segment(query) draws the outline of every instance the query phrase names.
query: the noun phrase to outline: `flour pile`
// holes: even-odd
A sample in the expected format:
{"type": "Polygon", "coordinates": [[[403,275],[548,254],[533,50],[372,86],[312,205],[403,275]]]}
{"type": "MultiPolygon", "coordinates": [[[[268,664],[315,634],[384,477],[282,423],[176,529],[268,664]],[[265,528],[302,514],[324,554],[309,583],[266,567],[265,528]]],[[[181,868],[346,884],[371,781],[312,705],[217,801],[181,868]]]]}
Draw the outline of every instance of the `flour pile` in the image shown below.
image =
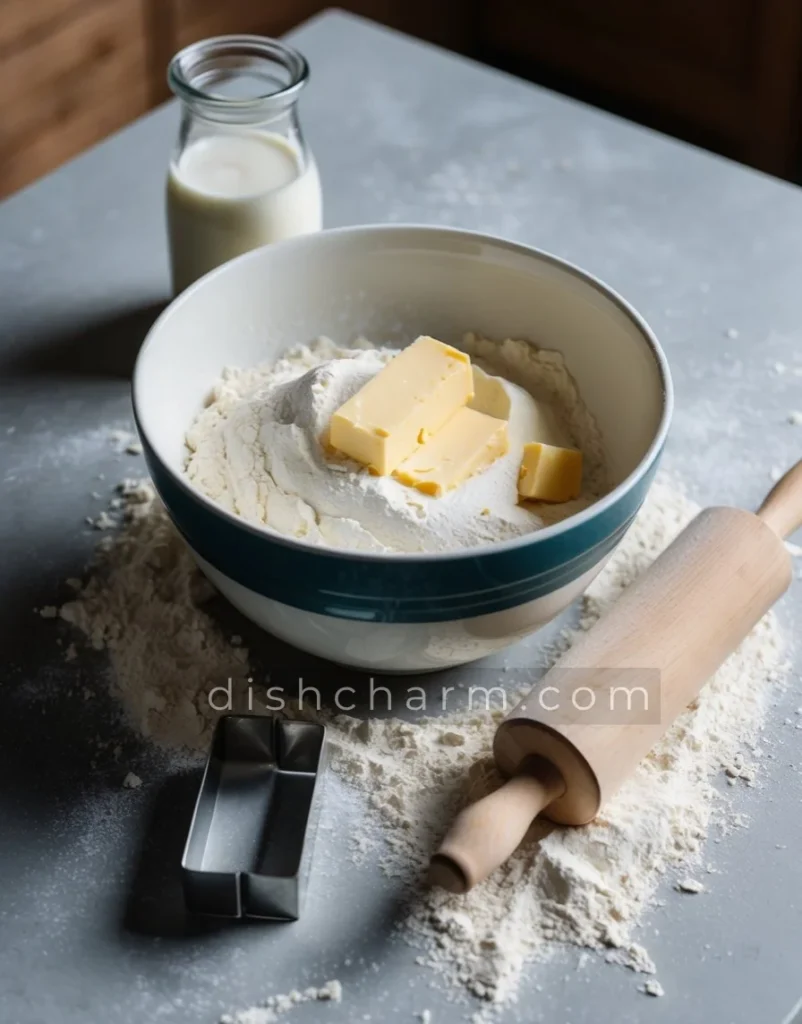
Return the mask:
{"type": "Polygon", "coordinates": [[[540,349],[524,341],[491,342],[469,333],[461,345],[490,376],[481,378],[489,388],[498,388],[508,403],[509,450],[490,466],[439,498],[409,488],[391,476],[376,476],[346,457],[337,458],[325,441],[332,415],[386,366],[399,350],[374,346],[364,339],[345,349],[324,338],[289,351],[279,360],[248,369],[227,369],[212,389],[204,408],[187,432],[187,477],[205,494],[227,510],[257,524],[310,543],[355,550],[417,552],[467,547],[518,537],[583,510],[607,489],[600,432],[560,354],[540,349]],[[584,461],[583,492],[576,500],[555,504],[519,504],[517,484],[523,446],[533,440],[581,449],[584,461]]]}
{"type": "MultiPolygon", "coordinates": [[[[694,865],[715,814],[725,815],[726,806],[712,785],[717,772],[738,784],[750,784],[759,750],[756,743],[770,684],[786,672],[779,629],[772,614],[762,621],[594,823],[576,830],[535,825],[531,839],[485,883],[461,898],[440,891],[424,892],[416,884],[440,835],[458,807],[499,784],[488,755],[499,712],[458,712],[418,721],[327,716],[336,770],[365,796],[366,818],[379,824],[377,841],[368,828],[360,843],[380,842],[386,870],[413,883],[404,936],[421,949],[420,959],[456,985],[492,1002],[512,999],[526,961],[547,955],[558,941],[606,951],[607,958],[647,973],[655,970],[646,951],[635,940],[635,928],[664,871],[694,865]]],[[[202,605],[210,591],[149,487],[127,486],[125,523],[118,535],[104,537],[98,563],[85,587],[61,611],[61,617],[81,628],[93,647],[109,650],[115,690],[136,729],[161,744],[205,750],[216,715],[207,705],[207,692],[230,676],[246,680],[250,655],[240,646],[232,646],[202,605]]],[[[582,601],[579,629],[587,629],[692,517],[696,509],[668,480],[658,478],[634,526],[582,601]]]]}

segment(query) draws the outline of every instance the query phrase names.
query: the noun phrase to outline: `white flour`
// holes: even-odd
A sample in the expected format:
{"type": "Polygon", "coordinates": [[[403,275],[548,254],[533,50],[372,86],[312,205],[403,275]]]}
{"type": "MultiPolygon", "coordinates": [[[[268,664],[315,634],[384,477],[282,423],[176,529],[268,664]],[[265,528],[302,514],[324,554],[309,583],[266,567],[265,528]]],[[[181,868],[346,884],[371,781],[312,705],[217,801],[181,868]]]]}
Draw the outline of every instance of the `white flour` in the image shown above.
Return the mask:
{"type": "Polygon", "coordinates": [[[227,370],[214,386],[206,406],[187,433],[187,475],[202,492],[228,510],[264,527],[315,544],[370,551],[429,551],[471,546],[519,536],[580,511],[603,491],[601,439],[594,421],[585,407],[561,356],[516,340],[496,344],[468,334],[463,345],[491,373],[505,379],[498,382],[509,399],[509,451],[481,473],[439,498],[406,487],[391,476],[373,476],[348,459],[334,459],[321,442],[334,412],[385,366],[398,350],[374,347],[363,341],[355,348],[339,348],[326,338],[291,351],[276,362],[245,370],[227,370]],[[520,505],[516,483],[524,444],[532,440],[579,447],[585,458],[584,490],[579,500],[555,505],[520,505]]]}
{"type": "Polygon", "coordinates": [[[326,982],[322,987],[309,987],[303,990],[293,990],[286,994],[276,995],[268,997],[263,1004],[238,1011],[232,1014],[225,1014],[221,1019],[220,1024],[276,1024],[280,1016],[305,1003],[314,1002],[340,1002],[342,998],[342,985],[337,979],[326,982]]]}
{"type": "MultiPolygon", "coordinates": [[[[421,889],[418,883],[432,849],[458,807],[498,784],[489,755],[497,714],[458,712],[426,720],[328,718],[335,769],[365,796],[365,828],[354,855],[379,845],[387,872],[410,882],[410,904],[403,934],[421,949],[419,959],[452,983],[492,1002],[512,999],[526,961],[548,955],[560,942],[604,950],[608,960],[647,972],[655,970],[647,951],[635,941],[635,928],[663,873],[675,866],[686,883],[717,809],[727,808],[712,785],[716,773],[736,784],[751,784],[768,681],[779,679],[786,669],[776,620],[770,613],[716,675],[692,708],[679,720],[594,824],[575,830],[534,825],[531,839],[486,882],[463,897],[421,889]]],[[[230,644],[201,605],[210,591],[149,488],[128,483],[124,491],[127,523],[119,534],[102,539],[100,561],[86,586],[61,611],[61,616],[81,628],[92,646],[109,650],[117,693],[136,729],[163,744],[205,750],[215,716],[204,695],[231,675],[247,677],[248,651],[230,644]]],[[[665,479],[658,479],[635,525],[582,602],[580,628],[588,628],[691,518],[696,508],[665,479]]],[[[641,989],[649,995],[663,993],[655,984],[641,989]]]]}

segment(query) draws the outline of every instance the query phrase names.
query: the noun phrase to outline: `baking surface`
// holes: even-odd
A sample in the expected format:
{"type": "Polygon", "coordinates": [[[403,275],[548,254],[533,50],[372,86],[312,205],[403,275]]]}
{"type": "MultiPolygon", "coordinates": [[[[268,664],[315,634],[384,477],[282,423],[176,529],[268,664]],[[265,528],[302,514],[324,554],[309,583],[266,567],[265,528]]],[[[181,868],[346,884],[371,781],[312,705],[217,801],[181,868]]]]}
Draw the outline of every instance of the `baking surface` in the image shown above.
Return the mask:
{"type": "MultiPolygon", "coordinates": [[[[143,473],[141,458],[116,451],[109,432],[131,427],[127,377],[141,336],[167,298],[167,262],[163,222],[164,179],[178,112],[167,106],[0,207],[0,437],[4,698],[0,737],[0,1018],[4,1024],[215,1023],[221,1014],[275,994],[339,978],[345,990],[342,1004],[299,1006],[288,1021],[409,1021],[426,1007],[434,1024],[466,1017],[393,930],[401,896],[377,868],[352,863],[348,835],[359,826],[359,803],[330,775],[306,913],[296,925],[196,925],[184,915],[177,866],[198,782],[197,768],[141,745],[116,718],[101,654],[65,663],[56,638],[69,642],[70,630],[33,612],[66,599],[65,578],[79,575],[100,535],[84,522],[104,507],[118,479],[143,473]],[[140,790],[121,787],[129,770],[144,779],[140,790]]],[[[598,274],[632,301],[651,323],[667,350],[677,389],[677,412],[665,464],[683,478],[696,501],[755,504],[770,484],[770,473],[802,455],[802,428],[787,421],[802,405],[802,276],[802,200],[797,189],[517,81],[340,14],[328,14],[292,35],[311,62],[312,80],[301,114],[323,176],[326,225],[395,221],[447,224],[492,232],[550,250],[598,274]]],[[[645,919],[641,938],[657,962],[666,997],[652,1000],[636,991],[643,978],[572,950],[527,970],[518,1001],[500,1019],[585,1024],[591,1021],[782,1024],[802,994],[798,962],[802,917],[798,852],[802,847],[802,732],[784,722],[802,702],[799,655],[792,689],[768,715],[773,759],[763,761],[757,785],[734,796],[751,825],[708,847],[705,858],[718,868],[703,899],[674,898],[666,882],[666,905],[645,919]]],[[[778,613],[790,637],[802,630],[799,581],[778,613]]],[[[538,656],[531,640],[484,667],[531,666],[538,656]]],[[[292,653],[276,642],[261,640],[259,660],[292,666],[292,653]]]]}

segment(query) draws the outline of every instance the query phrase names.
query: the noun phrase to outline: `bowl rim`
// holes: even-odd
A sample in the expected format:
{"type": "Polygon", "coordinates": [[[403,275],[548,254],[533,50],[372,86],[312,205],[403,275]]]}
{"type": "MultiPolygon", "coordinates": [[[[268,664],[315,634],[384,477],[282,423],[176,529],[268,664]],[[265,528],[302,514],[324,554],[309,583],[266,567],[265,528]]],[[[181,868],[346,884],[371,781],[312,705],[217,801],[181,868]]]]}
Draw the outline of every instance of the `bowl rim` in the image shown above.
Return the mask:
{"type": "Polygon", "coordinates": [[[247,252],[210,271],[172,299],[150,327],[136,358],[131,385],[134,417],[140,436],[168,475],[187,495],[230,524],[255,536],[310,555],[372,564],[410,562],[422,563],[456,561],[513,551],[546,541],[579,528],[616,503],[633,488],[661,453],[670,427],[674,406],[674,389],[667,358],[655,334],[643,316],[613,288],[600,278],[571,262],[539,248],[485,233],[450,227],[411,223],[340,226],[272,243],[247,252]],[[638,330],[648,347],[657,367],[662,387],[662,411],[656,432],[640,462],[617,486],[585,509],[559,522],[516,538],[438,552],[373,552],[317,545],[281,534],[267,526],[255,524],[225,509],[200,491],[182,474],[177,474],[161,455],[145,427],[140,412],[144,358],[164,320],[212,278],[232,272],[236,265],[261,258],[265,252],[310,246],[322,235],[328,238],[354,238],[387,235],[401,237],[411,233],[484,244],[518,255],[537,259],[558,268],[588,285],[620,309],[638,330]]]}

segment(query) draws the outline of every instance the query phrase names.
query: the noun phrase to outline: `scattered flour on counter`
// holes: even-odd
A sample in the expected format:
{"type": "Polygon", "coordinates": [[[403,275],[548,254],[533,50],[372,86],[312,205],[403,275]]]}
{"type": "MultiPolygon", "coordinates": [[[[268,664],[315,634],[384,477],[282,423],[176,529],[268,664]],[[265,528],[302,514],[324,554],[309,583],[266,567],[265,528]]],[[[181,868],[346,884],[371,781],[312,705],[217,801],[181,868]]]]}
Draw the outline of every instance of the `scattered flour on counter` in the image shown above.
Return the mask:
{"type": "Polygon", "coordinates": [[[676,885],[676,889],[681,892],[688,894],[697,894],[702,893],[705,889],[705,885],[701,882],[692,878],[681,878],[676,885]]]}
{"type": "Polygon", "coordinates": [[[322,987],[309,987],[303,990],[293,990],[286,994],[270,996],[262,1004],[229,1014],[223,1015],[220,1019],[220,1024],[275,1024],[280,1015],[284,1014],[302,1004],[312,1002],[342,1002],[342,984],[337,979],[326,982],[322,987]]]}
{"type": "Polygon", "coordinates": [[[117,521],[106,511],[102,510],[98,516],[94,519],[88,516],[87,521],[94,529],[102,531],[112,529],[117,525],[117,521]]]}
{"type": "Polygon", "coordinates": [[[491,342],[469,333],[461,345],[489,374],[499,377],[509,402],[509,450],[490,466],[441,498],[420,493],[390,476],[374,476],[353,461],[328,452],[323,441],[333,413],[385,367],[398,350],[374,347],[363,339],[352,348],[343,348],[324,338],[292,350],[275,362],[244,370],[226,369],[187,435],[187,476],[204,494],[229,511],[259,525],[309,543],[368,551],[440,551],[519,537],[584,509],[605,491],[603,448],[599,431],[559,353],[538,349],[524,341],[491,342]],[[517,485],[523,444],[536,438],[552,444],[579,447],[584,459],[583,493],[577,500],[558,504],[519,503],[517,485]]]}
{"type": "Polygon", "coordinates": [[[133,772],[129,772],[123,780],[122,787],[128,789],[137,789],[142,787],[142,779],[133,772]]]}
{"type": "MultiPolygon", "coordinates": [[[[679,719],[593,824],[573,830],[536,822],[528,842],[484,883],[462,897],[419,885],[430,854],[456,810],[499,784],[489,753],[499,712],[458,712],[416,721],[326,715],[335,770],[365,797],[364,829],[355,837],[355,857],[379,854],[386,872],[409,884],[409,904],[401,933],[421,951],[418,959],[460,990],[497,1004],[513,999],[526,962],[547,956],[562,942],[599,950],[608,960],[648,974],[655,969],[647,951],[637,940],[637,925],[667,871],[684,877],[699,860],[706,835],[714,823],[725,830],[746,824],[713,785],[727,771],[746,767],[751,777],[761,752],[757,740],[772,684],[780,684],[787,669],[776,616],[769,614],[716,674],[691,708],[679,719]]],[[[203,607],[211,591],[147,484],[125,487],[125,527],[100,541],[98,561],[82,589],[60,609],[61,617],[81,629],[91,647],[108,650],[113,670],[113,686],[134,728],[162,745],[206,750],[216,716],[205,701],[209,689],[229,678],[247,679],[249,655],[244,646],[232,646],[203,607]]],[[[579,629],[588,629],[689,520],[697,509],[671,481],[659,475],[636,522],[581,602],[579,629]]],[[[266,1024],[255,1019],[235,1018],[238,1024],[266,1024]]]]}
{"type": "Polygon", "coordinates": [[[125,502],[125,526],[118,535],[109,534],[98,544],[98,565],[77,597],[61,606],[60,616],[83,631],[91,648],[109,651],[112,668],[112,690],[121,700],[132,726],[145,737],[151,737],[161,744],[199,750],[207,748],[212,714],[203,698],[208,688],[230,677],[246,678],[248,655],[246,648],[232,648],[200,606],[215,593],[198,569],[147,481],[125,480],[119,487],[125,502]]]}
{"type": "Polygon", "coordinates": [[[122,454],[140,455],[143,451],[142,446],[138,439],[136,433],[126,429],[114,429],[109,433],[109,438],[116,452],[122,454]]]}

